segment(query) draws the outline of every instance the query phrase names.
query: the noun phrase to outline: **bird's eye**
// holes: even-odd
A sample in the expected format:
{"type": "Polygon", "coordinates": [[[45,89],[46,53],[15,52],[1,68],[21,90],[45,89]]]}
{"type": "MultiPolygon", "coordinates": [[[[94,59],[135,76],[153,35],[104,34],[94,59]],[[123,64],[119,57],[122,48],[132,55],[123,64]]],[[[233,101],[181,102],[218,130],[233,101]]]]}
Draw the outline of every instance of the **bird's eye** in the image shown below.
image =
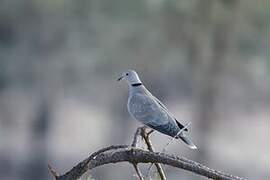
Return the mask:
{"type": "Polygon", "coordinates": [[[128,74],[130,73],[126,73],[126,76],[130,75],[128,74]]]}

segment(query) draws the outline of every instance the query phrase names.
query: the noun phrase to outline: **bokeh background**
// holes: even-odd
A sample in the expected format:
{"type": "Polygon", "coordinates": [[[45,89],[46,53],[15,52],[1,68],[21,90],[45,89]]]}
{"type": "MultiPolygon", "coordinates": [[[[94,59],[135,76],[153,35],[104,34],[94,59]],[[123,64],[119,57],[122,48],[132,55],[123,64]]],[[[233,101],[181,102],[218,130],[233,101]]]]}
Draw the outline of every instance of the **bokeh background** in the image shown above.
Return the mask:
{"type": "MultiPolygon", "coordinates": [[[[99,148],[113,144],[130,144],[135,130],[140,124],[131,119],[126,110],[127,92],[127,84],[116,82],[117,77],[128,68],[137,70],[146,86],[152,93],[164,102],[181,123],[192,122],[190,135],[199,147],[198,151],[189,150],[182,142],[173,142],[167,149],[168,153],[187,157],[205,164],[210,167],[221,170],[250,179],[268,180],[270,176],[270,77],[270,0],[113,0],[0,0],[0,180],[48,180],[52,178],[47,169],[47,164],[51,163],[61,174],[99,148]]],[[[132,166],[126,163],[104,166],[87,173],[82,179],[136,179],[132,166]]],[[[166,174],[170,180],[178,179],[197,180],[204,178],[183,170],[165,166],[166,174]]],[[[155,132],[151,137],[157,151],[162,149],[170,138],[155,132]]],[[[145,175],[148,167],[141,165],[145,175]]],[[[155,179],[155,171],[153,167],[151,174],[155,179]]]]}

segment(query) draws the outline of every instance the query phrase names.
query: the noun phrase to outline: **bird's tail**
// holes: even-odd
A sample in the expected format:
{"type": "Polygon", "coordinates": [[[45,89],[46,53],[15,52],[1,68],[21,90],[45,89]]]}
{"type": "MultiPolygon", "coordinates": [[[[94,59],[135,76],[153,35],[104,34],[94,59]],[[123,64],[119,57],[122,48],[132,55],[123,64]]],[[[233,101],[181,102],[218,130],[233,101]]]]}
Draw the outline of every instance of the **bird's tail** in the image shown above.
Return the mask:
{"type": "Polygon", "coordinates": [[[193,149],[197,149],[196,145],[192,142],[192,141],[186,134],[182,133],[181,133],[179,137],[180,138],[187,144],[189,148],[193,149]]]}

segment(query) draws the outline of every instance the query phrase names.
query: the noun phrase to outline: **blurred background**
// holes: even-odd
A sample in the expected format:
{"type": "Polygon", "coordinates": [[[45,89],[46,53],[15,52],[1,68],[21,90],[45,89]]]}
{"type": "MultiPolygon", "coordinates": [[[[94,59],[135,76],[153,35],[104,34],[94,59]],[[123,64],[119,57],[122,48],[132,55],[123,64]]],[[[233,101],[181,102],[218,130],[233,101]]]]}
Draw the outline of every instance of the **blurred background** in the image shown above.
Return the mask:
{"type": "MultiPolygon", "coordinates": [[[[268,138],[270,134],[270,24],[270,0],[264,0],[136,0],[46,0],[0,0],[0,180],[48,180],[52,178],[47,169],[47,164],[51,163],[60,173],[64,173],[95,150],[113,144],[130,144],[136,129],[140,124],[131,119],[127,112],[127,85],[116,81],[120,74],[127,69],[134,69],[138,71],[147,88],[165,104],[181,123],[192,122],[190,135],[199,147],[198,151],[189,150],[182,142],[173,142],[167,150],[168,153],[186,157],[195,160],[215,169],[221,170],[250,179],[266,180],[270,178],[270,144],[268,138]]],[[[126,163],[102,166],[88,173],[81,179],[137,179],[132,166],[126,163]]],[[[184,179],[189,180],[206,179],[183,170],[165,166],[166,175],[169,180],[184,179]]],[[[151,137],[156,150],[161,150],[170,138],[155,132],[151,137]]],[[[149,165],[141,165],[142,170],[145,175],[149,165]]],[[[152,178],[156,179],[155,168],[151,169],[152,178]]]]}

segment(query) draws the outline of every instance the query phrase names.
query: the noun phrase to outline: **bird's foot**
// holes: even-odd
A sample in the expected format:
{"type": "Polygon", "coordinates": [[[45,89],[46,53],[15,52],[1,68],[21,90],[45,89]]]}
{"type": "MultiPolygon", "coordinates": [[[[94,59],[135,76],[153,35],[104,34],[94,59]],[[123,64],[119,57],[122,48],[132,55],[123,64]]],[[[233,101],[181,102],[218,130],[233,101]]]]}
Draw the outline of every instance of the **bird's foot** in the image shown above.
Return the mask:
{"type": "Polygon", "coordinates": [[[141,133],[145,134],[145,135],[148,139],[150,135],[151,134],[155,131],[154,130],[149,128],[149,127],[145,125],[146,126],[142,126],[141,129],[141,133]],[[147,129],[149,129],[149,130],[147,133],[147,129]]]}
{"type": "Polygon", "coordinates": [[[151,134],[155,131],[152,129],[150,131],[145,134],[149,137],[150,135],[151,134]]]}

